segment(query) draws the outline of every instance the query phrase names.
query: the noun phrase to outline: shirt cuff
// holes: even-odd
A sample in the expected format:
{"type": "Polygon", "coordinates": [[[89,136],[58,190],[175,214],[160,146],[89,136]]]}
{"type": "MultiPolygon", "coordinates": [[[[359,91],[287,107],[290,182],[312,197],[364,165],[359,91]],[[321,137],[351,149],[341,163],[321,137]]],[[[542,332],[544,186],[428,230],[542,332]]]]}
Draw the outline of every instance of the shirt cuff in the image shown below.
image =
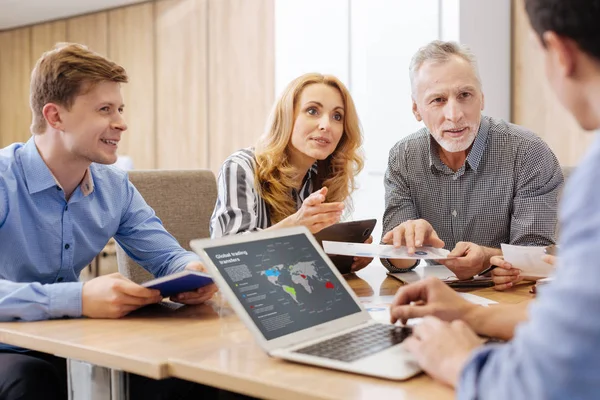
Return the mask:
{"type": "Polygon", "coordinates": [[[183,271],[187,265],[191,262],[199,262],[204,264],[200,258],[197,254],[189,251],[187,251],[182,255],[172,262],[166,270],[164,274],[158,277],[166,276],[175,273],[183,271]]]}
{"type": "Polygon", "coordinates": [[[82,317],[82,294],[83,282],[69,282],[67,283],[60,283],[45,285],[48,291],[50,301],[49,304],[49,314],[50,318],[77,317],[82,317]]]}
{"type": "Polygon", "coordinates": [[[389,260],[389,259],[380,258],[380,260],[382,264],[389,272],[394,273],[408,272],[412,270],[420,263],[420,259],[417,259],[413,265],[407,268],[398,268],[393,265],[389,260]]]}
{"type": "Polygon", "coordinates": [[[462,400],[474,400],[478,398],[478,389],[479,378],[487,360],[490,355],[498,345],[486,345],[474,351],[465,365],[461,373],[456,391],[456,398],[462,400]]]}

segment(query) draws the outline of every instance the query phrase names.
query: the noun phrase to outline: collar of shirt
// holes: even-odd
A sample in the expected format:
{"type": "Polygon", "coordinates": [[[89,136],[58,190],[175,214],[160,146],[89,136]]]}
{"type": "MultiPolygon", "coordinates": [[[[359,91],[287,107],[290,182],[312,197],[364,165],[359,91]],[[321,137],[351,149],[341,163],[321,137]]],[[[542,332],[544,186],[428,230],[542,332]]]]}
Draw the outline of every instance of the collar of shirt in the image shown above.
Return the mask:
{"type": "MultiPolygon", "coordinates": [[[[58,187],[62,188],[42,158],[38,150],[32,136],[26,143],[23,148],[21,159],[22,166],[27,186],[30,194],[37,193],[52,187],[58,187]]],[[[79,186],[83,195],[87,196],[92,193],[94,189],[94,185],[91,171],[88,167],[79,186]]]]}
{"type": "MultiPolygon", "coordinates": [[[[478,132],[476,136],[470,151],[465,162],[476,172],[477,170],[485,149],[490,125],[489,117],[482,116],[478,132]]],[[[429,162],[430,168],[434,168],[442,172],[448,169],[442,162],[436,149],[432,145],[432,141],[435,140],[430,132],[430,139],[428,143],[429,147],[429,162]]]]}

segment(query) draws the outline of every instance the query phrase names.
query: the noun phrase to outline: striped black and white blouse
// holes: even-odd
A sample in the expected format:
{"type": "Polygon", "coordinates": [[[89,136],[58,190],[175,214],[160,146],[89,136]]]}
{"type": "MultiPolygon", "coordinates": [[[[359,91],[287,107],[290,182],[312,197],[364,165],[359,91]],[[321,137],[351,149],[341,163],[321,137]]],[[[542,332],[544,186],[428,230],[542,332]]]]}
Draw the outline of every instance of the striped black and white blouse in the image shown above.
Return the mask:
{"type": "MultiPolygon", "coordinates": [[[[218,196],[210,223],[211,238],[215,238],[245,232],[255,231],[267,228],[272,225],[270,219],[268,209],[264,200],[260,195],[255,184],[255,175],[256,161],[254,151],[251,147],[235,152],[225,160],[218,175],[218,196]]],[[[313,178],[317,172],[317,163],[315,163],[307,173],[303,181],[303,185],[300,191],[292,190],[292,194],[296,201],[297,209],[301,208],[302,203],[313,191],[313,178]]]]}

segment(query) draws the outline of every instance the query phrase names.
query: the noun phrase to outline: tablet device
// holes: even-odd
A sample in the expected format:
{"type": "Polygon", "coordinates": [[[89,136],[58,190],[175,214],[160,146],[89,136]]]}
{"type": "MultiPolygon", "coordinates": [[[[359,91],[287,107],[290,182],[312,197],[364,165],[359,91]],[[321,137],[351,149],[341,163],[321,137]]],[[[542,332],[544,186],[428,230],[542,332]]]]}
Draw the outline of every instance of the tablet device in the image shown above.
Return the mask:
{"type": "MultiPolygon", "coordinates": [[[[335,224],[324,229],[314,235],[321,246],[323,241],[333,241],[359,243],[364,243],[372,233],[377,221],[376,219],[352,221],[335,224]]],[[[350,256],[336,255],[328,255],[333,263],[342,274],[346,274],[351,272],[350,268],[353,262],[354,257],[350,256]]]]}
{"type": "Polygon", "coordinates": [[[207,274],[203,272],[189,270],[185,270],[180,272],[169,275],[142,283],[141,286],[153,289],[159,290],[163,297],[167,297],[184,292],[192,291],[207,285],[213,283],[212,278],[207,274]]]}

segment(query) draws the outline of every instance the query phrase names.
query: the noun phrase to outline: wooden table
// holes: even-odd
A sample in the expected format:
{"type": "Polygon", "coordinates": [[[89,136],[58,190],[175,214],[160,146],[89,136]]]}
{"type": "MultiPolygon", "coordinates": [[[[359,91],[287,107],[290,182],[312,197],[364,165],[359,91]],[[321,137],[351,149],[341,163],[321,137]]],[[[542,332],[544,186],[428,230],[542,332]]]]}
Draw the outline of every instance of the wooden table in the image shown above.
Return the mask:
{"type": "MultiPolygon", "coordinates": [[[[424,375],[402,382],[373,378],[288,362],[270,358],[258,347],[249,332],[225,302],[217,297],[207,305],[175,308],[159,305],[147,307],[119,320],[103,320],[81,319],[0,323],[0,342],[44,352],[110,369],[112,375],[106,384],[111,385],[110,396],[93,398],[126,398],[120,376],[114,372],[124,371],[159,379],[172,376],[262,398],[281,399],[354,399],[365,398],[434,399],[453,398],[453,391],[424,375]]],[[[386,276],[384,268],[378,262],[346,280],[360,297],[393,295],[402,282],[386,276]]],[[[497,292],[492,289],[478,289],[470,292],[500,302],[515,303],[531,298],[528,285],[519,285],[508,292],[497,292]]]]}

